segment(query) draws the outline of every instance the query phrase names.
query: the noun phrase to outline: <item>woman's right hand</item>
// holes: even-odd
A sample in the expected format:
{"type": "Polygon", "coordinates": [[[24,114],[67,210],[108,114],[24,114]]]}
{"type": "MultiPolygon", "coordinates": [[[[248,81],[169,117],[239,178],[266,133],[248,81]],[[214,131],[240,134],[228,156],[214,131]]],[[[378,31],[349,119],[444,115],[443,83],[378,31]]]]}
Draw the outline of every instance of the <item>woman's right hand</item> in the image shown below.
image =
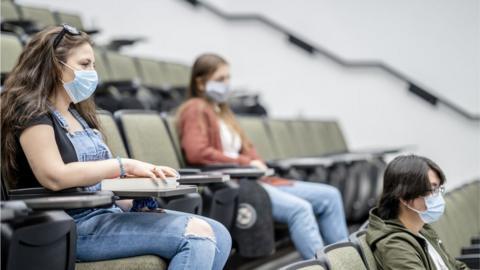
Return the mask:
{"type": "Polygon", "coordinates": [[[163,166],[158,166],[145,162],[137,160],[131,159],[122,159],[125,169],[126,174],[129,176],[140,177],[155,178],[159,178],[164,179],[167,177],[174,177],[178,176],[178,172],[171,168],[163,166]]]}

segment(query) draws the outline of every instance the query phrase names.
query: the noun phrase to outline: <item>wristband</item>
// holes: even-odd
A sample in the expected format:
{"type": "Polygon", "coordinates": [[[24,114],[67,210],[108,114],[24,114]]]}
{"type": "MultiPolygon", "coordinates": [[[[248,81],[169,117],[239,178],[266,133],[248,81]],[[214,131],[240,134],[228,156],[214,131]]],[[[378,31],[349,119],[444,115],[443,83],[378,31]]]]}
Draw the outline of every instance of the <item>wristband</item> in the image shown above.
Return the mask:
{"type": "Polygon", "coordinates": [[[118,155],[116,158],[119,164],[120,170],[120,178],[126,178],[126,174],[124,166],[122,161],[121,160],[121,159],[118,155]]]}

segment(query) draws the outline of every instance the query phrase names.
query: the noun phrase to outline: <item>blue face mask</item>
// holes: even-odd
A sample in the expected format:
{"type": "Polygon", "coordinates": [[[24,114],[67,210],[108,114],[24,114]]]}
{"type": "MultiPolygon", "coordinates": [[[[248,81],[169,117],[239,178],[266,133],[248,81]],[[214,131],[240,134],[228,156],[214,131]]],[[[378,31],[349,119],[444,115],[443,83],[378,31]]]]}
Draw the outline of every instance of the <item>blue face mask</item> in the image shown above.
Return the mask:
{"type": "Polygon", "coordinates": [[[417,212],[424,223],[432,223],[440,219],[444,212],[445,206],[445,202],[442,195],[440,194],[436,194],[438,195],[432,195],[425,197],[424,196],[425,204],[427,209],[424,211],[420,211],[411,207],[406,204],[405,205],[410,209],[413,211],[417,212]]]}
{"type": "Polygon", "coordinates": [[[221,82],[213,81],[208,81],[206,85],[206,96],[216,103],[226,103],[230,95],[230,89],[229,85],[221,82]]]}
{"type": "Polygon", "coordinates": [[[87,99],[93,94],[97,86],[98,82],[98,76],[96,70],[76,70],[71,67],[65,63],[61,62],[66,66],[74,71],[75,77],[73,81],[65,83],[63,85],[66,91],[73,103],[78,103],[87,99]]]}

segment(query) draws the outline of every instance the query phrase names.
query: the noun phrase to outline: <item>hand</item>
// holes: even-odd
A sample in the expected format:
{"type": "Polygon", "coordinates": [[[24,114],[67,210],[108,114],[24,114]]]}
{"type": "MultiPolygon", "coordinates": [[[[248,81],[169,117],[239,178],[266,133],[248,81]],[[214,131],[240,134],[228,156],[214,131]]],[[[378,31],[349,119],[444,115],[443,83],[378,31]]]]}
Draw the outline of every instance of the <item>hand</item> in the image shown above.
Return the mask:
{"type": "Polygon", "coordinates": [[[256,167],[257,168],[261,170],[267,170],[268,168],[264,162],[260,160],[253,160],[250,162],[250,166],[256,167]]]}
{"type": "Polygon", "coordinates": [[[170,167],[164,166],[155,166],[154,171],[155,172],[159,174],[163,174],[165,176],[162,178],[161,176],[159,177],[163,179],[166,177],[179,177],[180,175],[176,170],[170,167]]]}
{"type": "Polygon", "coordinates": [[[132,176],[138,177],[157,178],[165,179],[167,177],[175,177],[179,176],[178,172],[170,167],[162,166],[157,166],[149,163],[136,160],[132,159],[122,159],[127,175],[132,176]]]}

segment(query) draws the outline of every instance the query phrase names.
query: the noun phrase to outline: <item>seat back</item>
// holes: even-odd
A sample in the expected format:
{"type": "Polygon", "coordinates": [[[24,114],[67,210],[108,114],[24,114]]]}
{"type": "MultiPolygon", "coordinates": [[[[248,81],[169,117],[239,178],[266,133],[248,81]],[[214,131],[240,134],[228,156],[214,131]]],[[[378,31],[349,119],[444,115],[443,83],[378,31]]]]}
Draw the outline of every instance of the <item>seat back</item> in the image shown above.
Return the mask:
{"type": "Polygon", "coordinates": [[[326,121],[318,120],[313,120],[308,122],[308,124],[312,133],[313,141],[314,156],[319,156],[323,155],[328,154],[330,145],[328,144],[330,143],[327,136],[327,128],[326,121]]]}
{"type": "Polygon", "coordinates": [[[143,58],[137,58],[136,61],[143,85],[144,84],[147,86],[162,89],[166,89],[170,87],[170,82],[168,80],[166,72],[163,65],[160,62],[153,59],[143,58]]]}
{"type": "Polygon", "coordinates": [[[121,110],[114,113],[114,115],[120,127],[124,137],[130,157],[136,159],[152,163],[152,164],[169,166],[176,169],[180,168],[179,160],[177,159],[176,152],[165,125],[160,115],[154,111],[121,110]]]}
{"type": "Polygon", "coordinates": [[[80,30],[84,30],[83,22],[82,21],[81,17],[77,14],[68,13],[64,12],[55,12],[56,17],[57,21],[57,24],[63,24],[65,23],[70,25],[80,30]]]}
{"type": "Polygon", "coordinates": [[[111,76],[108,64],[105,60],[104,51],[101,49],[97,47],[94,48],[95,64],[95,70],[97,71],[99,78],[100,83],[105,82],[111,81],[111,76]]]}
{"type": "Polygon", "coordinates": [[[449,197],[445,202],[449,204],[445,206],[451,208],[449,222],[449,233],[455,236],[451,242],[451,248],[454,256],[459,256],[462,247],[470,245],[470,237],[472,236],[469,231],[469,223],[470,219],[467,213],[469,208],[468,204],[473,202],[463,201],[464,194],[461,192],[461,188],[458,188],[449,193],[449,197]]]}
{"type": "Polygon", "coordinates": [[[133,58],[129,56],[121,54],[117,52],[111,51],[105,51],[105,58],[108,63],[110,70],[111,80],[116,81],[136,81],[140,80],[140,76],[135,64],[135,62],[133,58]]]}
{"type": "Polygon", "coordinates": [[[348,149],[347,144],[339,124],[337,121],[327,121],[325,122],[326,128],[326,138],[328,142],[329,149],[328,150],[329,153],[343,153],[348,152],[348,149]]]}
{"type": "Polygon", "coordinates": [[[1,57],[2,57],[1,62],[1,74],[8,74],[13,68],[16,64],[21,53],[23,49],[22,45],[19,39],[14,35],[6,33],[2,33],[0,37],[0,41],[1,57]]]}
{"type": "Polygon", "coordinates": [[[173,145],[177,154],[181,167],[185,167],[186,163],[181,146],[180,139],[178,132],[176,121],[176,117],[171,115],[163,115],[164,120],[167,126],[169,134],[173,143],[173,145]]]}
{"type": "Polygon", "coordinates": [[[450,254],[453,256],[458,256],[460,252],[460,246],[457,246],[458,240],[456,228],[457,228],[456,215],[457,208],[450,193],[445,195],[445,211],[441,218],[436,222],[431,225],[437,230],[436,226],[442,226],[444,232],[439,236],[448,252],[450,254]]]}
{"type": "Polygon", "coordinates": [[[287,121],[283,120],[273,119],[268,119],[267,122],[268,129],[274,145],[275,146],[277,157],[276,155],[275,159],[282,159],[296,157],[299,151],[298,143],[294,138],[290,132],[290,128],[287,121]]]}
{"type": "Polygon", "coordinates": [[[478,180],[448,192],[444,197],[446,205],[444,213],[440,219],[432,224],[433,229],[436,231],[444,246],[451,255],[456,256],[460,255],[461,248],[469,245],[471,237],[480,233],[479,226],[480,221],[478,217],[480,216],[480,199],[478,195],[480,192],[480,183],[478,180]]]}
{"type": "Polygon", "coordinates": [[[190,77],[190,67],[187,66],[182,64],[171,62],[164,62],[163,65],[165,71],[168,76],[168,80],[171,86],[176,88],[178,87],[185,88],[188,86],[190,77]]]}
{"type": "Polygon", "coordinates": [[[445,206],[445,211],[441,218],[432,224],[433,229],[436,231],[443,244],[449,253],[454,256],[459,256],[462,247],[470,245],[470,237],[479,233],[477,226],[479,213],[478,182],[476,183],[478,184],[472,183],[460,188],[458,188],[449,192],[444,196],[446,205],[445,206]],[[477,189],[475,191],[475,185],[477,189]]]}
{"type": "Polygon", "coordinates": [[[111,151],[113,156],[116,157],[128,158],[128,154],[122,139],[120,131],[111,113],[107,111],[102,110],[97,113],[98,118],[100,123],[101,129],[104,139],[111,151]]]}
{"type": "Polygon", "coordinates": [[[323,250],[323,252],[327,258],[330,266],[331,270],[355,269],[358,270],[367,270],[365,263],[364,263],[360,254],[353,244],[349,242],[342,242],[326,246],[323,250]]]}
{"type": "Polygon", "coordinates": [[[293,136],[298,143],[299,150],[297,155],[301,157],[316,156],[316,145],[315,141],[317,140],[312,131],[311,127],[307,121],[303,120],[292,120],[289,124],[291,132],[293,136]]]}
{"type": "Polygon", "coordinates": [[[476,222],[480,217],[475,211],[473,204],[479,200],[474,198],[472,201],[469,201],[469,190],[472,184],[468,184],[458,188],[452,195],[455,197],[453,198],[459,206],[463,213],[462,220],[458,220],[458,224],[462,224],[462,237],[467,242],[462,246],[467,246],[470,242],[470,237],[479,234],[479,232],[476,228],[476,222]]]}
{"type": "Polygon", "coordinates": [[[34,21],[39,28],[42,29],[49,26],[55,26],[56,24],[56,20],[54,14],[49,9],[45,8],[29,6],[19,6],[21,13],[22,17],[23,18],[21,19],[34,21]]]}
{"type": "Polygon", "coordinates": [[[20,15],[19,11],[13,1],[1,1],[1,11],[0,9],[1,15],[1,21],[10,21],[8,20],[15,21],[20,20],[20,15]]]}
{"type": "Polygon", "coordinates": [[[240,125],[245,132],[248,138],[254,146],[261,158],[268,160],[273,160],[277,155],[271,139],[268,132],[263,118],[257,117],[238,117],[237,119],[240,125]]]}
{"type": "Polygon", "coordinates": [[[480,181],[474,181],[466,185],[459,191],[462,195],[460,198],[468,210],[466,214],[469,234],[472,236],[480,234],[479,222],[480,224],[480,196],[477,195],[480,194],[480,181]]]}
{"type": "Polygon", "coordinates": [[[473,213],[470,217],[474,219],[474,230],[478,236],[480,233],[480,195],[479,197],[480,191],[480,180],[475,180],[475,181],[468,185],[468,188],[466,196],[467,196],[468,200],[471,204],[473,213]]]}
{"type": "Polygon", "coordinates": [[[135,63],[134,58],[119,53],[115,51],[106,50],[104,55],[108,65],[111,77],[110,78],[110,82],[116,82],[115,87],[109,87],[117,89],[120,102],[120,108],[125,109],[155,109],[158,102],[158,98],[152,95],[151,91],[141,86],[140,74],[135,63]]]}
{"type": "Polygon", "coordinates": [[[366,265],[368,270],[377,270],[377,267],[375,259],[373,253],[368,244],[366,240],[366,230],[360,230],[356,232],[355,232],[350,236],[350,240],[357,248],[357,249],[362,257],[363,260],[366,265]]]}

